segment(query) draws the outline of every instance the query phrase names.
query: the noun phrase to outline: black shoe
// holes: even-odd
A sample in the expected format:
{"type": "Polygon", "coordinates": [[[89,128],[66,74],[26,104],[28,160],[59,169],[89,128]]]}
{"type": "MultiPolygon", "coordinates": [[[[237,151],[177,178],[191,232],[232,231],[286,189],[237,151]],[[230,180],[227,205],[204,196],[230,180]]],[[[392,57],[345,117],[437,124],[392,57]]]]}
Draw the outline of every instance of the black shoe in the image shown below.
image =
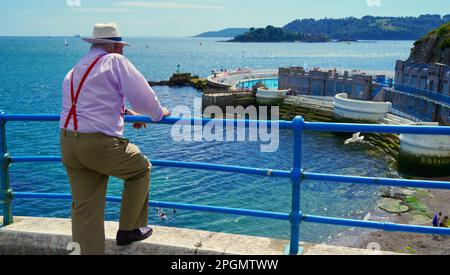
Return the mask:
{"type": "Polygon", "coordinates": [[[132,244],[132,243],[142,241],[150,237],[153,233],[153,229],[150,227],[144,227],[142,228],[130,231],[125,231],[119,230],[117,234],[116,241],[118,246],[124,246],[132,244]]]}

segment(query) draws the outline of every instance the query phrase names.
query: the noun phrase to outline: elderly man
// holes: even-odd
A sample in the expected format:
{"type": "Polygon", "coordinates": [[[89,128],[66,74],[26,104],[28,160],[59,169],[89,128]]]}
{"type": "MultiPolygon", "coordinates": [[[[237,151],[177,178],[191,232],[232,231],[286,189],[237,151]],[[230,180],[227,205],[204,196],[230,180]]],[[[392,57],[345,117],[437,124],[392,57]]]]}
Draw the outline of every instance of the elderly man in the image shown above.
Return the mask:
{"type": "MultiPolygon", "coordinates": [[[[123,41],[116,24],[96,24],[93,37],[82,39],[92,45],[91,49],[67,75],[63,83],[63,106],[60,123],[61,133],[61,144],[63,160],[70,181],[73,199],[72,212],[72,227],[73,241],[79,244],[83,255],[104,254],[105,242],[104,215],[107,185],[110,176],[125,180],[120,217],[120,226],[117,236],[117,245],[122,246],[146,239],[152,235],[152,230],[148,225],[148,205],[151,165],[148,159],[142,155],[137,146],[130,144],[127,139],[122,138],[124,129],[124,116],[143,114],[150,116],[153,121],[160,121],[169,114],[168,110],[162,107],[158,99],[146,80],[123,54],[123,47],[129,45],[123,41]],[[125,109],[126,98],[135,111],[125,109]]],[[[134,128],[142,128],[146,124],[135,124],[134,128]]]]}

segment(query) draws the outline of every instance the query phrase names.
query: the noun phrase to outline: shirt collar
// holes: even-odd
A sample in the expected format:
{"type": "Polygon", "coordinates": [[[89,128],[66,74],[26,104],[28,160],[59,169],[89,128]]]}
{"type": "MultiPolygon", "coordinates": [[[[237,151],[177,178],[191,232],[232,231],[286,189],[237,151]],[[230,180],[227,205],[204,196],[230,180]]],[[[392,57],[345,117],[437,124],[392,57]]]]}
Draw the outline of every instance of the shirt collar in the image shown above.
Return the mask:
{"type": "Polygon", "coordinates": [[[94,48],[90,50],[90,53],[94,55],[97,55],[105,54],[109,53],[105,50],[101,48],[94,48]]]}

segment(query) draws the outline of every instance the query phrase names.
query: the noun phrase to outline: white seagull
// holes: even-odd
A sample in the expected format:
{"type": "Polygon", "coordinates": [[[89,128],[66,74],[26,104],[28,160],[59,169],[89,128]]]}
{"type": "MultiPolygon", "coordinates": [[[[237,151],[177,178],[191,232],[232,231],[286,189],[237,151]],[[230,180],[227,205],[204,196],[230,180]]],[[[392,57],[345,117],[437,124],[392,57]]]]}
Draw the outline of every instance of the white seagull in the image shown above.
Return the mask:
{"type": "Polygon", "coordinates": [[[363,136],[359,136],[362,134],[359,132],[357,133],[355,133],[352,138],[349,139],[345,141],[345,145],[347,145],[351,143],[359,143],[363,142],[363,141],[365,137],[363,136]]]}

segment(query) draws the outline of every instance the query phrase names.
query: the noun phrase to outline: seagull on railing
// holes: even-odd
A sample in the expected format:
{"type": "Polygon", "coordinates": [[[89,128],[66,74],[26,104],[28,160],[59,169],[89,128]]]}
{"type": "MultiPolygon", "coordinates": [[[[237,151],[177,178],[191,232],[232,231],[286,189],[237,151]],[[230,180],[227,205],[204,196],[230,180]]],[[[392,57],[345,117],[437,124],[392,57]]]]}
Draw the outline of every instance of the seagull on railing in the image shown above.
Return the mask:
{"type": "Polygon", "coordinates": [[[363,142],[363,141],[365,137],[363,136],[359,136],[362,134],[359,132],[357,133],[355,133],[352,138],[349,139],[345,141],[345,145],[347,145],[351,143],[359,143],[363,142]]]}

